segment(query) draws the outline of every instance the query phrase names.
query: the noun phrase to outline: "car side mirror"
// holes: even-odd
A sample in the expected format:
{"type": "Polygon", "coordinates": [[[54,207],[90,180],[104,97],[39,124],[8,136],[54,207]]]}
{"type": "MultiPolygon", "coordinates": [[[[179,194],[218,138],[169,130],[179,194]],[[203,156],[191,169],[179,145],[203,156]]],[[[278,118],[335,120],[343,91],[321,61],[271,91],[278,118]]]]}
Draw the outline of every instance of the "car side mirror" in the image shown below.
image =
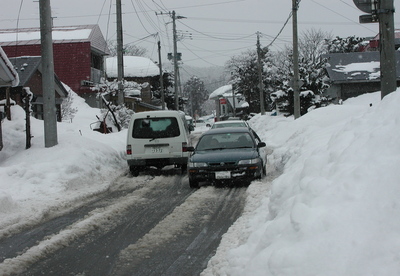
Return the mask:
{"type": "Polygon", "coordinates": [[[188,146],[190,147],[187,147],[187,151],[190,152],[194,152],[195,150],[196,149],[192,146],[188,146]]]}
{"type": "Polygon", "coordinates": [[[259,148],[267,146],[266,145],[266,143],[265,142],[262,142],[258,143],[257,147],[259,148]]]}

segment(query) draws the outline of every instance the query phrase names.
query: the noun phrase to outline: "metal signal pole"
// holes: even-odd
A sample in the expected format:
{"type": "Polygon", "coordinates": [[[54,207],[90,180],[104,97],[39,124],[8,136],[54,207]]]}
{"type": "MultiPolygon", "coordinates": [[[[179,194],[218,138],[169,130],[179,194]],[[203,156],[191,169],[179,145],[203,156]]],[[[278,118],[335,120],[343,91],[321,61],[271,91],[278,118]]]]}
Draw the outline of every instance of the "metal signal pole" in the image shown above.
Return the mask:
{"type": "Polygon", "coordinates": [[[52,24],[50,0],[39,0],[40,18],[41,43],[42,63],[42,75],[43,97],[43,107],[44,129],[45,148],[52,147],[58,144],[57,135],[57,121],[55,99],[54,69],[52,34],[52,24]]]}
{"type": "Polygon", "coordinates": [[[298,61],[299,57],[298,48],[298,40],[297,19],[297,13],[299,0],[292,0],[292,13],[293,35],[293,70],[294,74],[293,79],[294,104],[294,118],[296,119],[300,117],[300,106],[299,85],[299,66],[298,61]]]}

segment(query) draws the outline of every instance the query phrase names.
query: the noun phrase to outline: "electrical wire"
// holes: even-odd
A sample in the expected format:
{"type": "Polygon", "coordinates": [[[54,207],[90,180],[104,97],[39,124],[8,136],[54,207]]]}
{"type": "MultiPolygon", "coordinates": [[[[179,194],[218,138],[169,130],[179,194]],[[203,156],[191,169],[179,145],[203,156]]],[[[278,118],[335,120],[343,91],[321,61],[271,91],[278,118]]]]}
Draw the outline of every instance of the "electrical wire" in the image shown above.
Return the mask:
{"type": "MultiPolygon", "coordinates": [[[[23,4],[23,0],[21,0],[19,9],[17,18],[16,31],[16,38],[15,51],[15,55],[13,56],[17,57],[18,55],[17,49],[18,49],[19,32],[19,26],[20,16],[22,9],[23,4]]],[[[15,61],[16,63],[16,58],[15,61]]]]}
{"type": "Polygon", "coordinates": [[[293,12],[291,11],[287,19],[282,27],[278,33],[272,41],[273,42],[271,42],[265,47],[268,48],[276,41],[276,40],[280,35],[288,23],[293,14],[293,12]]]}

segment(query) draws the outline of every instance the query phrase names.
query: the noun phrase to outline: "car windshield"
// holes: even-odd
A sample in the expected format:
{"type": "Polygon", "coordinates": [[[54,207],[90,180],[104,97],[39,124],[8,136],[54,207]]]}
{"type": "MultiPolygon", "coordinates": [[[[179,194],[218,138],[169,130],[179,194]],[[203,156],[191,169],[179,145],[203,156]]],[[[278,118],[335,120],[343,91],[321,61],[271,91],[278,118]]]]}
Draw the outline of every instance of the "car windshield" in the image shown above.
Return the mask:
{"type": "Polygon", "coordinates": [[[224,133],[204,135],[199,141],[195,149],[200,151],[209,150],[233,149],[237,148],[252,148],[255,146],[252,138],[249,133],[242,133],[244,132],[237,133],[224,133]]]}

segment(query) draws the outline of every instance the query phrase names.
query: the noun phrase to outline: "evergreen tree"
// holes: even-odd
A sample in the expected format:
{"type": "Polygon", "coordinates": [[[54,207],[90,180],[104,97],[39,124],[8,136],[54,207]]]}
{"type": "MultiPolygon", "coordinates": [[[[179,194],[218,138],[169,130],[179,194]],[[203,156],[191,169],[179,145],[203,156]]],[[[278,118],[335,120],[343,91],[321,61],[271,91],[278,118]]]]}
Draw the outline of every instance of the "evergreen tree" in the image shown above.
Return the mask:
{"type": "Polygon", "coordinates": [[[186,105],[186,109],[190,115],[194,116],[196,114],[200,116],[207,115],[202,113],[202,106],[204,102],[208,99],[208,92],[205,88],[204,82],[197,77],[193,75],[184,85],[184,96],[187,100],[186,105]]]}

